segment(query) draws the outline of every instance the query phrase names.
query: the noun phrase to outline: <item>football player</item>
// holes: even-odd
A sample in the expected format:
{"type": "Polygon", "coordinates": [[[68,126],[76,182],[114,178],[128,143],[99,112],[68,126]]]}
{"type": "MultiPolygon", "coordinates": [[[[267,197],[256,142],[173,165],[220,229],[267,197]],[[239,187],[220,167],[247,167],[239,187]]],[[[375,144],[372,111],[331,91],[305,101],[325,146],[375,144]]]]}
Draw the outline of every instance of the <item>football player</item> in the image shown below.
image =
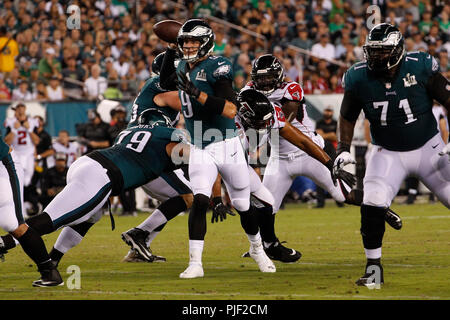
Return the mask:
{"type": "Polygon", "coordinates": [[[180,274],[180,278],[192,278],[203,277],[202,255],[206,230],[206,214],[213,185],[219,173],[224,182],[233,206],[240,215],[241,224],[250,242],[250,254],[262,272],[276,272],[276,267],[264,252],[255,215],[251,214],[249,176],[245,155],[235,131],[234,117],[236,113],[235,94],[232,85],[233,73],[230,61],[223,57],[211,55],[214,45],[214,32],[207,23],[199,19],[190,19],[183,24],[178,34],[177,42],[181,60],[176,69],[173,68],[173,61],[176,51],[172,49],[167,50],[161,72],[161,86],[169,82],[168,78],[177,72],[179,93],[186,128],[191,136],[191,149],[189,163],[189,176],[194,196],[193,204],[189,217],[189,264],[185,271],[180,274]]]}
{"type": "Polygon", "coordinates": [[[367,260],[365,274],[355,282],[359,285],[370,286],[384,282],[383,271],[381,263],[382,241],[385,230],[385,214],[397,193],[404,178],[410,174],[416,175],[438,198],[446,207],[450,209],[450,162],[448,156],[440,156],[450,153],[450,144],[445,145],[437,129],[437,124],[432,112],[433,98],[442,104],[448,111],[450,107],[450,85],[447,79],[439,73],[438,63],[431,55],[423,52],[405,52],[403,35],[396,27],[386,23],[382,23],[372,28],[363,48],[366,60],[350,67],[344,75],[343,80],[345,90],[339,116],[339,140],[335,168],[338,169],[354,161],[349,152],[356,120],[362,109],[369,122],[373,146],[369,158],[364,179],[364,195],[361,210],[361,234],[367,260]]]}
{"type": "MultiPolygon", "coordinates": [[[[292,143],[281,134],[278,143],[271,143],[271,154],[263,179],[263,183],[273,195],[275,200],[272,213],[268,210],[261,218],[260,226],[265,249],[272,259],[288,263],[297,261],[301,255],[293,249],[284,248],[274,232],[275,215],[279,209],[282,201],[296,176],[306,176],[312,180],[318,185],[329,192],[334,199],[341,203],[346,202],[352,204],[360,205],[362,201],[362,193],[358,190],[350,191],[351,185],[345,187],[341,184],[334,184],[327,168],[318,161],[292,143]]],[[[254,61],[251,74],[252,80],[242,90],[254,89],[266,95],[276,108],[282,110],[288,122],[317,144],[320,148],[324,148],[324,139],[315,132],[313,123],[308,116],[302,88],[296,81],[284,81],[284,71],[281,63],[275,56],[268,54],[261,56],[254,61]]],[[[391,210],[387,210],[385,218],[395,229],[400,229],[402,225],[400,217],[391,210]]]]}
{"type": "MultiPolygon", "coordinates": [[[[173,170],[174,149],[184,138],[183,132],[171,127],[171,120],[158,109],[148,109],[139,116],[137,125],[122,131],[116,139],[114,146],[104,149],[94,151],[76,160],[69,169],[67,176],[67,185],[52,201],[44,210],[42,214],[27,219],[26,223],[40,235],[47,234],[65,226],[69,226],[74,230],[85,222],[93,224],[101,218],[102,214],[101,209],[110,196],[118,195],[121,191],[138,187],[156,178],[164,171],[173,170]]],[[[14,240],[7,236],[3,238],[6,251],[14,246],[14,240]]],[[[183,156],[184,151],[189,153],[188,149],[177,148],[177,156],[183,156]]],[[[77,244],[81,239],[67,237],[77,244]]],[[[114,229],[114,222],[111,216],[114,229]]]]}
{"type": "Polygon", "coordinates": [[[15,246],[14,238],[20,243],[24,251],[36,264],[41,275],[40,279],[33,282],[33,286],[42,287],[63,285],[63,281],[57,269],[53,264],[47,251],[44,243],[38,232],[25,223],[22,214],[22,200],[21,196],[23,187],[22,183],[23,175],[23,170],[15,154],[9,146],[2,140],[0,136],[0,227],[11,234],[7,236],[0,237],[0,259],[4,260],[4,254],[7,253],[7,249],[15,246]]]}

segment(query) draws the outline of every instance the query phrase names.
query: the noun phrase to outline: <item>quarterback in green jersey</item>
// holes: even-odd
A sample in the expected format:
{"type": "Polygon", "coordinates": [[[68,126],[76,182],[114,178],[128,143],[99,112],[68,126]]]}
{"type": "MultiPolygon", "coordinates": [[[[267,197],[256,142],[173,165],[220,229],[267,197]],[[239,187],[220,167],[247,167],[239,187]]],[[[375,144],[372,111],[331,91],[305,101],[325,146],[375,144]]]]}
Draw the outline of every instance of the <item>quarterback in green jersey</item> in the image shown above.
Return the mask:
{"type": "Polygon", "coordinates": [[[41,275],[40,279],[33,282],[33,286],[37,286],[42,287],[62,285],[63,281],[56,267],[53,265],[44,243],[38,232],[25,223],[22,214],[23,174],[23,170],[14,152],[11,152],[10,146],[4,142],[0,133],[0,227],[9,233],[9,236],[0,237],[0,259],[4,260],[4,255],[11,246],[15,246],[14,238],[20,243],[24,251],[36,264],[41,275]]]}
{"type": "Polygon", "coordinates": [[[450,153],[450,146],[443,141],[437,130],[437,124],[432,112],[433,98],[442,104],[448,111],[450,107],[450,85],[447,79],[439,73],[438,63],[431,55],[423,52],[405,52],[403,36],[397,28],[387,23],[383,23],[374,27],[369,33],[364,49],[366,61],[357,63],[348,69],[343,78],[345,92],[340,111],[338,155],[334,163],[335,170],[355,161],[349,153],[356,120],[362,110],[369,121],[373,147],[370,154],[364,179],[364,195],[361,210],[361,233],[367,261],[365,274],[357,280],[356,284],[369,286],[378,285],[384,282],[381,260],[382,241],[385,229],[384,215],[400,188],[402,181],[409,175],[415,175],[433,192],[446,207],[450,208],[450,157],[442,155],[450,153]]]}
{"type": "Polygon", "coordinates": [[[264,252],[255,214],[251,214],[250,197],[250,180],[248,166],[242,146],[236,132],[234,118],[236,114],[235,93],[232,86],[233,74],[231,62],[226,58],[212,55],[215,37],[212,29],[205,21],[198,19],[190,19],[181,26],[177,39],[178,50],[181,60],[176,69],[172,68],[176,50],[167,50],[161,71],[161,84],[163,89],[169,78],[176,72],[178,79],[179,95],[186,127],[191,139],[191,146],[189,162],[189,175],[194,197],[192,208],[189,217],[189,264],[186,270],[179,275],[181,279],[203,277],[202,256],[206,231],[206,215],[212,188],[218,174],[220,174],[230,196],[232,205],[240,213],[241,224],[246,233],[250,243],[250,255],[257,263],[261,272],[276,272],[275,266],[264,252]]]}

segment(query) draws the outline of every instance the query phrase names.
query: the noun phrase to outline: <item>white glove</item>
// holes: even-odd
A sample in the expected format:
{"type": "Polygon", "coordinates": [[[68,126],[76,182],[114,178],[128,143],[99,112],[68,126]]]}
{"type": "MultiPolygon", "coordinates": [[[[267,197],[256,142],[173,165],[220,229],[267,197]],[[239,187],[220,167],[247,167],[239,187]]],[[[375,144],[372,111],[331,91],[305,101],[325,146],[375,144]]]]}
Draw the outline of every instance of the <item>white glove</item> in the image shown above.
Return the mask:
{"type": "Polygon", "coordinates": [[[352,155],[348,152],[346,151],[341,153],[336,157],[336,158],[334,162],[333,169],[333,174],[336,175],[337,175],[338,171],[342,169],[348,164],[355,164],[356,162],[352,155]]]}
{"type": "Polygon", "coordinates": [[[450,158],[450,143],[449,143],[445,146],[444,147],[440,153],[439,151],[439,154],[440,156],[447,155],[449,156],[449,160],[450,158]]]}

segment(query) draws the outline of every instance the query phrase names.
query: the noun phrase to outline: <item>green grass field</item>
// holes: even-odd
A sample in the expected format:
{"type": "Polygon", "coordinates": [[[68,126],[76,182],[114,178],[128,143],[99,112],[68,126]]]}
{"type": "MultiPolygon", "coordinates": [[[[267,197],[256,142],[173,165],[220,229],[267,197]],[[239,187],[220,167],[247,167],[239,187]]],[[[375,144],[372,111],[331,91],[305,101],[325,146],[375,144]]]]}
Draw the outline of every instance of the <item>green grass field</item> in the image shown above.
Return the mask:
{"type": "MultiPolygon", "coordinates": [[[[240,257],[248,248],[248,242],[237,217],[230,217],[222,223],[208,225],[203,261],[205,277],[191,280],[179,279],[178,274],[184,270],[188,262],[187,215],[178,217],[171,221],[153,243],[152,248],[156,254],[164,255],[168,261],[164,263],[122,263],[121,260],[128,250],[119,234],[139,223],[148,216],[145,212],[136,217],[116,217],[116,231],[111,231],[109,218],[105,216],[97,225],[93,227],[80,245],[68,252],[61,262],[59,269],[65,280],[70,276],[65,272],[69,265],[78,265],[81,270],[81,290],[69,290],[66,286],[54,288],[33,288],[30,283],[39,277],[36,268],[19,247],[7,253],[5,262],[0,264],[0,299],[164,299],[171,300],[186,299],[193,300],[274,299],[278,300],[329,299],[450,299],[450,213],[442,204],[419,204],[412,206],[397,205],[393,207],[404,219],[403,229],[397,232],[387,225],[384,239],[383,258],[385,285],[379,290],[370,290],[364,287],[358,287],[353,283],[363,272],[365,261],[359,230],[360,224],[359,208],[351,206],[338,208],[331,202],[323,209],[309,209],[304,205],[288,205],[286,209],[278,213],[276,227],[279,238],[287,241],[287,246],[295,248],[302,252],[303,256],[298,263],[286,264],[276,262],[277,272],[273,274],[260,274],[254,260],[240,257]]],[[[57,233],[45,237],[47,248],[51,248],[56,238],[57,233]]]]}

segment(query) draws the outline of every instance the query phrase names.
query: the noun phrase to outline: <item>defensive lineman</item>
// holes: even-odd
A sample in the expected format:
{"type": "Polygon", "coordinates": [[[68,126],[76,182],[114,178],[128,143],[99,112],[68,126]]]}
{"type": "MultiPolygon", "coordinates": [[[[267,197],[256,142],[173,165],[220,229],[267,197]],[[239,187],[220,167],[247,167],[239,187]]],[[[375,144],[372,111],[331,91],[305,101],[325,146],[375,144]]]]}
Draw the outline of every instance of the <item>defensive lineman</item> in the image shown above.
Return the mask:
{"type": "MultiPolygon", "coordinates": [[[[362,192],[354,191],[350,192],[351,185],[334,184],[332,180],[328,169],[318,161],[281,135],[278,143],[271,143],[271,154],[268,162],[262,184],[273,194],[274,200],[273,212],[268,211],[261,217],[260,226],[265,249],[270,258],[290,263],[297,261],[301,255],[293,249],[285,250],[276,250],[283,247],[274,232],[275,215],[279,210],[282,200],[292,184],[293,180],[296,176],[307,176],[324,189],[328,191],[335,200],[342,203],[346,202],[352,204],[360,205],[362,201],[362,192]]],[[[281,109],[286,117],[286,121],[306,135],[320,147],[324,148],[324,139],[315,132],[313,123],[308,116],[302,88],[296,81],[284,81],[284,72],[281,62],[274,56],[270,54],[265,54],[256,59],[252,67],[252,80],[242,90],[254,89],[266,95],[274,105],[276,109],[281,109]]],[[[386,219],[395,229],[400,229],[402,225],[399,216],[390,210],[386,214],[386,219]]],[[[280,128],[284,127],[284,120],[282,124],[280,128]]]]}
{"type": "Polygon", "coordinates": [[[432,112],[432,104],[434,98],[448,110],[450,109],[450,85],[447,79],[440,74],[438,64],[431,55],[421,52],[405,53],[403,36],[397,28],[387,23],[383,23],[374,27],[370,32],[364,48],[366,61],[354,64],[344,75],[345,92],[340,111],[338,155],[335,161],[335,168],[340,168],[354,161],[349,153],[355,122],[362,108],[369,123],[374,146],[371,151],[364,180],[364,196],[361,208],[361,233],[367,261],[365,274],[356,281],[357,285],[371,285],[378,280],[379,284],[384,282],[381,260],[382,241],[385,229],[384,216],[387,209],[396,195],[404,178],[409,174],[414,174],[433,192],[446,207],[450,208],[450,164],[449,157],[440,155],[450,154],[450,144],[445,144],[438,132],[436,121],[432,112]]]}

